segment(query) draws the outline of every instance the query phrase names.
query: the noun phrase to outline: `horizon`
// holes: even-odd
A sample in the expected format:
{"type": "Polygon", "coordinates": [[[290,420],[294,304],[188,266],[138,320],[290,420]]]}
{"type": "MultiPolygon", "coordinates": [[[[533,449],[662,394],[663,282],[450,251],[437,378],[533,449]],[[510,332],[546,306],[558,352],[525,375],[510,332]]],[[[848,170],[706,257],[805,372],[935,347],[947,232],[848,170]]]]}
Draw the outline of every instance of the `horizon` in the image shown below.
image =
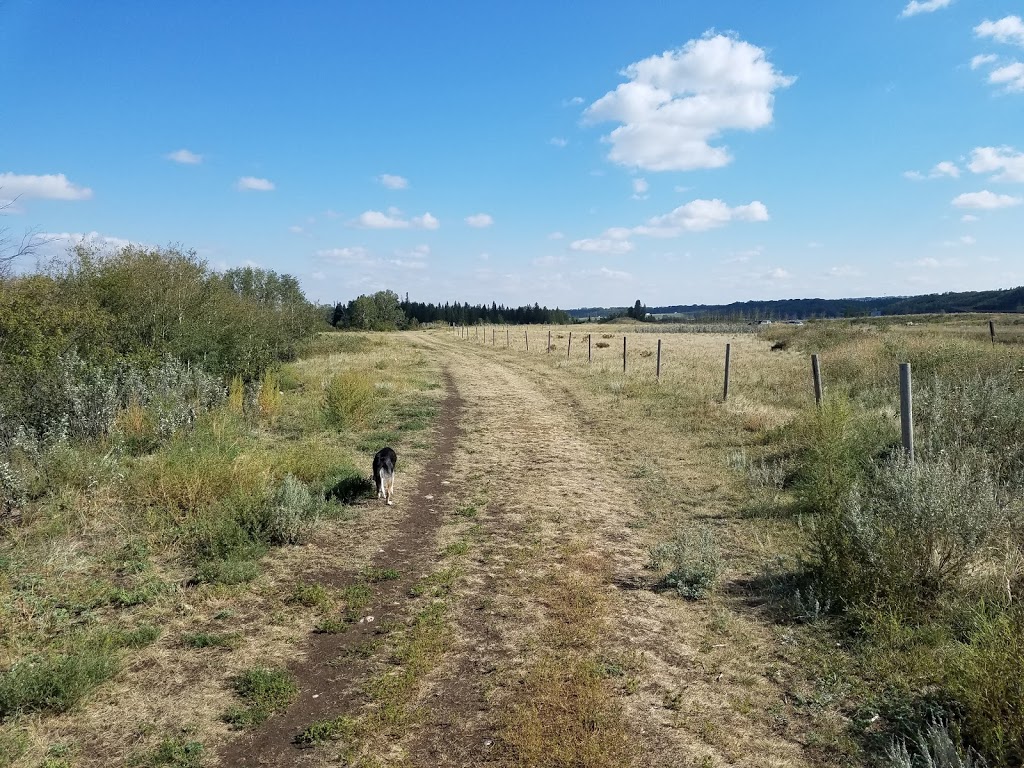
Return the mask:
{"type": "Polygon", "coordinates": [[[1024,285],[1024,153],[1018,125],[1024,98],[1024,22],[1013,3],[972,4],[966,0],[918,0],[852,5],[792,3],[783,14],[733,1],[709,7],[629,8],[595,2],[585,14],[540,3],[448,9],[401,3],[385,7],[345,8],[321,1],[286,11],[238,5],[68,7],[51,3],[14,0],[0,8],[0,39],[10,59],[4,103],[9,113],[32,116],[0,125],[0,201],[16,200],[0,222],[14,236],[32,228],[51,240],[40,249],[45,259],[82,240],[104,247],[180,243],[220,270],[251,265],[297,276],[309,300],[329,305],[387,288],[425,301],[560,307],[714,305],[806,297],[849,300],[985,290],[1024,285]]]}

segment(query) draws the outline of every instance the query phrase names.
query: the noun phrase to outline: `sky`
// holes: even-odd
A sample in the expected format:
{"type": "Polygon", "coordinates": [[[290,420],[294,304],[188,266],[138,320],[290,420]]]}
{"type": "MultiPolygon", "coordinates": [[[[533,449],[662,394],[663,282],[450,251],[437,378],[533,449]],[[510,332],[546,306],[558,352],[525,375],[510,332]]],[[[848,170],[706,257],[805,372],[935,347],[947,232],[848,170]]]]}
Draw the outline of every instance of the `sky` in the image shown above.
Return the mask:
{"type": "Polygon", "coordinates": [[[59,254],[83,238],[108,249],[131,243],[192,249],[214,269],[253,265],[298,277],[308,298],[329,304],[387,288],[418,301],[463,301],[559,307],[690,304],[780,298],[877,296],[1016,287],[1024,283],[1024,6],[1023,0],[911,0],[592,2],[173,2],[0,0],[0,200],[8,235],[33,230],[45,240],[40,254],[59,254]]]}

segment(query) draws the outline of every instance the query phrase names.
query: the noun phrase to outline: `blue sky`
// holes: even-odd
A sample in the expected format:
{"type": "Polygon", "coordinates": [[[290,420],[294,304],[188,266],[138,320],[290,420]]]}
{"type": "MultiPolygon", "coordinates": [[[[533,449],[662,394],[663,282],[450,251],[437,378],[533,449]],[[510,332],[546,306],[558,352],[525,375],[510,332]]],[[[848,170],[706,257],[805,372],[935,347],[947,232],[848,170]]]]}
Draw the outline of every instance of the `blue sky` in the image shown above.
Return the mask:
{"type": "Polygon", "coordinates": [[[0,110],[0,199],[16,198],[1,223],[13,233],[32,228],[53,239],[43,251],[55,252],[81,236],[112,247],[124,242],[192,247],[215,268],[253,264],[298,276],[309,298],[329,303],[387,287],[422,301],[460,300],[574,306],[719,302],[764,298],[867,296],[1013,287],[1024,277],[1024,2],[966,0],[793,2],[505,3],[88,3],[0,0],[0,47],[4,52],[0,110]]]}

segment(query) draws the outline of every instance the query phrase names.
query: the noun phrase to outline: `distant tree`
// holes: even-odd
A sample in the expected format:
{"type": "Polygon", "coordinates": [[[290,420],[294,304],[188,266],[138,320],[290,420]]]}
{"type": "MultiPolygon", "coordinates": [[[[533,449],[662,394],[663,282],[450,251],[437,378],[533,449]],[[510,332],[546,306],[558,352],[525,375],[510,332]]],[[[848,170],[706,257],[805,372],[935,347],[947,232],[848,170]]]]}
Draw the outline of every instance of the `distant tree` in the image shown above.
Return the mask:
{"type": "Polygon", "coordinates": [[[647,313],[646,309],[638,298],[632,308],[627,309],[626,314],[629,317],[641,321],[645,319],[647,313]]]}

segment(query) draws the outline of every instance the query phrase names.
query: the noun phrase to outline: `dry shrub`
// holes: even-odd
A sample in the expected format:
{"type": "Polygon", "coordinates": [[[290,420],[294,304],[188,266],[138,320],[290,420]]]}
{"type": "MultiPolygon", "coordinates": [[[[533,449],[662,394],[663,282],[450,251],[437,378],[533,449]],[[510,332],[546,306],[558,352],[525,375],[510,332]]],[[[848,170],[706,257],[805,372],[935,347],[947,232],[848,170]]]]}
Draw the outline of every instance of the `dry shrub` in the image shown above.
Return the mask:
{"type": "Polygon", "coordinates": [[[245,392],[244,382],[241,377],[236,375],[232,379],[230,384],[227,404],[230,411],[239,415],[243,413],[244,408],[245,392]]]}
{"type": "Polygon", "coordinates": [[[598,348],[607,348],[611,345],[610,344],[606,342],[598,342],[594,345],[598,348]]]}

